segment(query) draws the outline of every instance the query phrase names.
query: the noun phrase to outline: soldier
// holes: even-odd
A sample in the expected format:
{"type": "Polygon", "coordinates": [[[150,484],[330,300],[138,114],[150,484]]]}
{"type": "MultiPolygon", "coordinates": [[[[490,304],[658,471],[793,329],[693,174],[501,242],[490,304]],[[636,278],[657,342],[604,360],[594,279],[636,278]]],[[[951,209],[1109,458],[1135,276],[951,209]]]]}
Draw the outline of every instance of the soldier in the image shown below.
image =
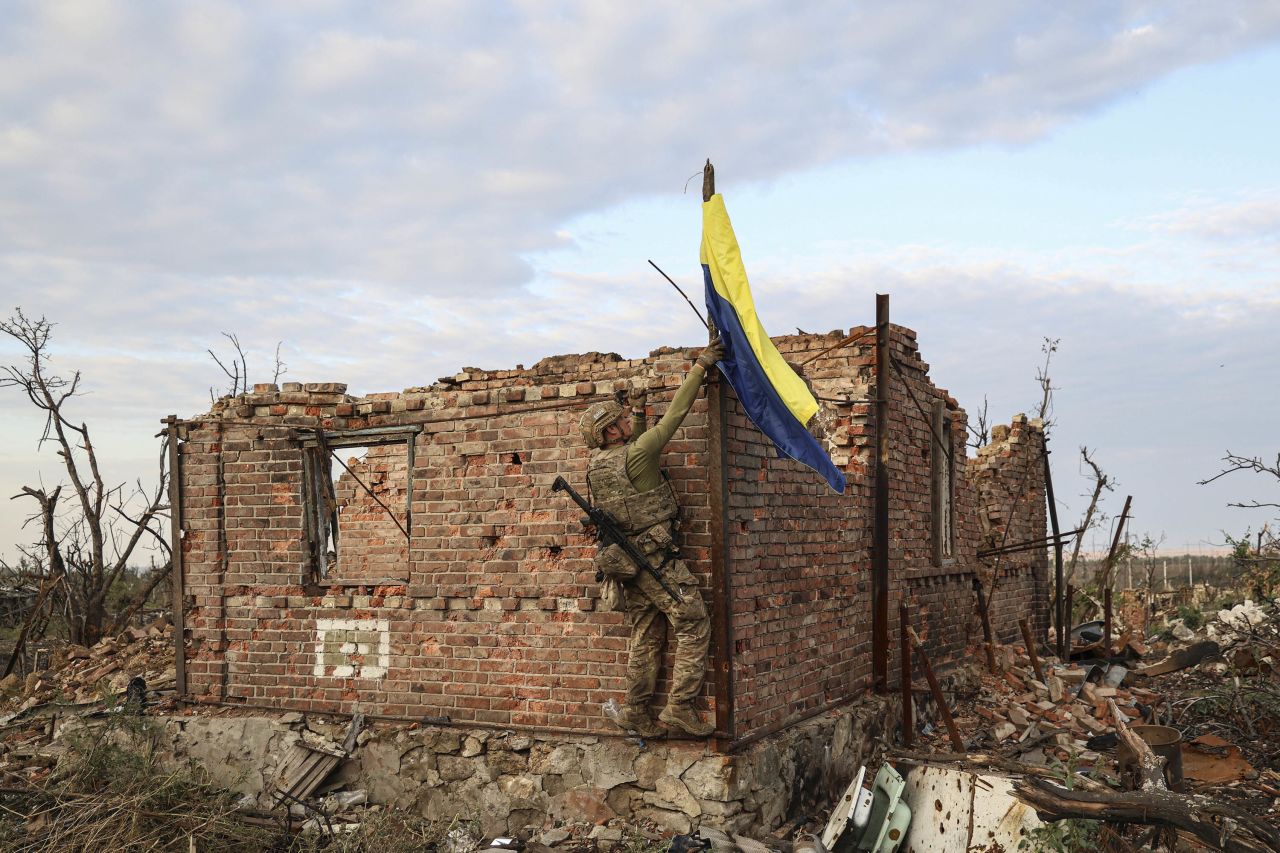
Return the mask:
{"type": "Polygon", "coordinates": [[[710,634],[710,619],[695,580],[678,553],[675,535],[678,510],[673,489],[659,467],[660,454],[691,408],[708,370],[724,357],[724,347],[716,331],[674,396],[666,413],[653,428],[645,430],[645,391],[633,388],[629,396],[633,417],[625,420],[622,406],[610,400],[589,406],[581,421],[583,436],[592,450],[587,477],[597,505],[616,518],[621,528],[679,595],[673,598],[649,573],[640,571],[616,544],[599,549],[596,560],[598,571],[622,581],[630,636],[626,704],[617,717],[618,726],[651,738],[665,734],[662,723],[696,736],[707,736],[715,729],[692,708],[705,674],[710,634]],[[665,624],[669,622],[676,637],[675,663],[667,704],[654,722],[650,709],[664,646],[665,624]]]}

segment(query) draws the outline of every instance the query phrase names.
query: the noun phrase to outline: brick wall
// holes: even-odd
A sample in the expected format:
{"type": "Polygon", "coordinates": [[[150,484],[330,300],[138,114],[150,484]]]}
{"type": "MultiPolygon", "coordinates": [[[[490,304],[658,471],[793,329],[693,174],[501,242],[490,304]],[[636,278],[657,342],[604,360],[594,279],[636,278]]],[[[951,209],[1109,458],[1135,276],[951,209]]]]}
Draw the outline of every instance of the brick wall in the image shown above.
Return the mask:
{"type": "Polygon", "coordinates": [[[908,604],[910,622],[926,643],[931,660],[941,665],[960,659],[975,640],[973,579],[979,526],[973,484],[963,475],[965,468],[967,417],[954,398],[929,380],[928,365],[920,355],[914,331],[896,328],[890,338],[895,365],[889,376],[890,470],[890,636],[895,648],[890,657],[891,680],[896,680],[901,643],[897,605],[904,601],[908,604]],[[949,443],[953,475],[952,494],[953,529],[951,554],[936,558],[934,544],[934,466],[948,463],[934,459],[939,437],[949,443]],[[934,412],[939,406],[944,424],[949,420],[950,428],[939,430],[934,412]]]}
{"type": "MultiPolygon", "coordinates": [[[[776,340],[782,353],[800,371],[823,402],[813,428],[847,476],[845,495],[834,494],[820,477],[801,464],[780,456],[766,438],[750,423],[731,391],[726,396],[728,554],[735,658],[733,672],[735,729],[742,737],[862,693],[869,670],[871,467],[874,434],[870,427],[869,385],[874,346],[846,346],[826,355],[820,355],[841,337],[799,336],[776,340]]],[[[855,327],[850,336],[868,330],[855,327]]]]}
{"type": "MultiPolygon", "coordinates": [[[[601,704],[624,689],[626,633],[621,614],[598,612],[591,560],[595,544],[582,532],[577,509],[549,486],[558,473],[583,490],[587,453],[576,427],[582,408],[641,376],[649,383],[655,416],[662,411],[691,364],[687,350],[664,350],[636,362],[598,354],[548,359],[526,371],[466,371],[430,387],[355,399],[332,383],[288,384],[221,401],[210,414],[187,424],[181,449],[188,625],[195,643],[189,664],[189,689],[195,696],[310,710],[349,710],[405,717],[444,716],[462,722],[588,730],[602,727],[601,704]],[[301,488],[303,444],[318,429],[345,431],[392,427],[416,427],[410,550],[403,584],[362,583],[359,572],[310,584],[301,488]]],[[[699,466],[705,451],[706,398],[702,398],[669,448],[666,466],[681,500],[687,552],[695,569],[706,573],[709,518],[706,479],[699,466]]],[[[391,576],[405,569],[388,553],[386,570],[367,547],[361,571],[391,576]]],[[[368,509],[339,478],[338,495],[368,509]]],[[[375,538],[391,538],[389,518],[375,538]]]]}
{"type": "MultiPolygon", "coordinates": [[[[983,525],[981,537],[982,549],[994,549],[1025,542],[1046,536],[1046,503],[1043,482],[1043,455],[1044,437],[1042,423],[1018,414],[1008,426],[998,425],[993,428],[990,443],[979,449],[975,457],[969,461],[969,477],[974,482],[982,513],[983,525]]],[[[1035,637],[1044,637],[1048,629],[1049,609],[1048,548],[1041,547],[1030,550],[987,557],[982,560],[980,574],[991,598],[989,608],[993,631],[1001,642],[1021,641],[1018,620],[1029,617],[1035,637]]]]}
{"type": "MultiPolygon", "coordinates": [[[[461,723],[590,731],[606,729],[600,704],[624,690],[627,632],[621,615],[598,609],[591,562],[595,546],[580,527],[578,509],[549,486],[559,474],[583,491],[588,453],[576,428],[583,407],[640,378],[650,386],[650,418],[660,417],[698,350],[663,348],[640,360],[596,353],[548,358],[526,370],[467,370],[427,387],[354,399],[339,383],[262,385],[184,424],[181,458],[190,687],[194,697],[318,711],[352,711],[412,718],[444,716],[461,723]],[[317,429],[337,433],[392,428],[414,431],[411,467],[405,443],[377,448],[351,469],[398,512],[411,485],[409,540],[341,475],[336,492],[345,505],[338,570],[314,583],[304,522],[303,456],[317,429]]],[[[785,724],[865,691],[869,674],[874,338],[841,345],[845,332],[777,338],[780,349],[825,401],[812,429],[848,476],[847,494],[833,495],[817,475],[777,454],[745,418],[730,388],[702,393],[663,461],[680,500],[683,553],[714,610],[713,576],[730,624],[714,627],[732,640],[719,694],[731,704],[738,738],[785,724]],[[724,446],[725,492],[708,478],[724,446]],[[713,573],[712,560],[721,530],[726,578],[713,573]],[[724,520],[712,513],[723,498],[724,520]]],[[[972,637],[973,581],[982,534],[977,491],[964,473],[964,412],[930,382],[911,331],[893,326],[893,351],[902,371],[890,380],[892,626],[904,596],[939,663],[958,658],[972,637]],[[949,412],[955,467],[955,548],[940,564],[932,557],[931,407],[939,399],[949,412]]],[[[1032,587],[1011,582],[1000,590],[1013,605],[1032,587]]],[[[715,713],[717,685],[709,678],[702,700],[715,713]]],[[[992,455],[989,470],[998,471],[1007,457],[992,455]]]]}

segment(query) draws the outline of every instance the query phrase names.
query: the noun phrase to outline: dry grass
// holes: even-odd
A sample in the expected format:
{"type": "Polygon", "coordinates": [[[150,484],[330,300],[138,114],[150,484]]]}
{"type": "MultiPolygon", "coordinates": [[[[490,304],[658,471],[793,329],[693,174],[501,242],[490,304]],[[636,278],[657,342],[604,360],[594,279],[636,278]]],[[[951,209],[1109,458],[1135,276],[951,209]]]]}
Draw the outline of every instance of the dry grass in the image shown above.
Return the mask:
{"type": "Polygon", "coordinates": [[[164,767],[156,750],[156,731],[148,719],[127,713],[112,713],[105,725],[86,726],[66,736],[67,751],[51,776],[38,787],[6,788],[0,796],[0,849],[37,853],[71,853],[112,850],[147,851],[259,851],[276,849],[275,839],[265,830],[245,824],[234,816],[236,795],[212,785],[203,769],[195,765],[164,767]]]}

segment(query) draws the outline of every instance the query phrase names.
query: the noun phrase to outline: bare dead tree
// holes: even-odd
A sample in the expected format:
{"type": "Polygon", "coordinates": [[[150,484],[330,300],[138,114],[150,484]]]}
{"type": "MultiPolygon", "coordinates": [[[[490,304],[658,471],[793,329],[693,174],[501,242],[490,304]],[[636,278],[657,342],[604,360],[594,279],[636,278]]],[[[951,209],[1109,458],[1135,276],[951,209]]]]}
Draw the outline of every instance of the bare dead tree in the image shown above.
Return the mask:
{"type": "MultiPolygon", "coordinates": [[[[1233,546],[1233,559],[1245,570],[1245,574],[1257,597],[1269,597],[1280,585],[1280,535],[1268,522],[1255,535],[1248,530],[1238,539],[1224,533],[1229,544],[1233,546]],[[1249,542],[1251,536],[1256,536],[1256,542],[1249,542]]],[[[1241,472],[1260,474],[1280,482],[1280,452],[1273,463],[1268,464],[1261,455],[1252,457],[1235,454],[1228,450],[1222,461],[1224,467],[1216,474],[1197,483],[1206,485],[1226,476],[1241,472]]],[[[1244,509],[1280,509],[1280,502],[1251,500],[1247,502],[1229,502],[1227,506],[1244,509]]]]}
{"type": "Polygon", "coordinates": [[[1043,338],[1042,351],[1045,357],[1043,365],[1037,369],[1036,380],[1041,389],[1041,399],[1036,409],[1037,417],[1042,421],[1047,432],[1052,422],[1050,416],[1052,412],[1053,394],[1056,389],[1052,384],[1049,372],[1051,360],[1058,347],[1060,339],[1046,337],[1043,338]]]}
{"type": "MultiPolygon", "coordinates": [[[[248,393],[251,389],[246,353],[236,334],[222,331],[221,335],[230,342],[233,352],[225,361],[211,348],[205,350],[230,381],[230,385],[221,395],[217,394],[212,386],[209,388],[211,404],[218,396],[235,396],[244,393],[248,393]]],[[[277,383],[287,370],[287,365],[281,360],[280,353],[282,342],[278,342],[275,351],[272,384],[277,383]]]]}
{"type": "Polygon", "coordinates": [[[287,370],[287,365],[281,360],[280,353],[282,341],[277,343],[274,359],[274,367],[272,383],[278,383],[280,378],[287,370]]]}
{"type": "MultiPolygon", "coordinates": [[[[1280,482],[1280,452],[1273,464],[1266,464],[1261,456],[1253,457],[1247,457],[1234,454],[1229,451],[1223,459],[1224,466],[1222,470],[1213,476],[1197,482],[1201,485],[1206,485],[1226,476],[1242,471],[1268,475],[1280,482]]],[[[1239,502],[1230,502],[1228,506],[1239,508],[1280,508],[1280,502],[1259,502],[1255,500],[1247,503],[1239,502]]]]}
{"type": "Polygon", "coordinates": [[[1076,527],[1081,531],[1075,538],[1072,554],[1065,572],[1065,578],[1068,583],[1074,580],[1075,572],[1086,533],[1102,518],[1097,509],[1103,492],[1114,490],[1114,482],[1101,468],[1093,458],[1089,449],[1083,445],[1080,449],[1082,462],[1090,469],[1089,475],[1093,485],[1090,501],[1081,521],[1076,527]]]}
{"type": "MultiPolygon", "coordinates": [[[[231,385],[222,396],[235,396],[248,391],[247,377],[248,373],[246,356],[236,335],[226,332],[221,333],[230,343],[233,349],[233,353],[229,360],[232,367],[228,367],[212,348],[207,349],[208,354],[218,366],[231,381],[231,385]]],[[[213,398],[213,388],[210,392],[213,398]]]]}
{"type": "Polygon", "coordinates": [[[1166,539],[1165,533],[1161,532],[1158,538],[1153,538],[1149,532],[1144,532],[1133,544],[1128,546],[1130,559],[1135,556],[1139,559],[1140,575],[1144,582],[1146,589],[1150,592],[1155,590],[1156,586],[1155,581],[1156,571],[1158,564],[1156,555],[1166,539]]]}
{"type": "Polygon", "coordinates": [[[38,507],[26,523],[39,527],[39,541],[33,548],[19,549],[39,571],[38,582],[52,586],[54,602],[63,611],[71,641],[88,645],[121,627],[169,572],[171,564],[168,544],[160,530],[169,509],[166,500],[167,476],[162,452],[158,486],[150,492],[139,481],[128,491],[124,484],[106,485],[88,426],[68,419],[69,402],[78,395],[81,378],[79,370],[68,379],[51,370],[49,348],[53,324],[44,318],[31,319],[19,309],[0,325],[0,331],[16,341],[26,353],[26,364],[0,366],[0,388],[17,388],[46,419],[37,448],[53,443],[75,500],[62,500],[64,484],[50,488],[25,485],[14,499],[30,498],[38,507]],[[124,575],[143,540],[157,541],[165,560],[135,597],[117,614],[108,613],[107,596],[124,575]]]}
{"type": "Polygon", "coordinates": [[[975,450],[985,446],[990,442],[988,406],[988,400],[985,394],[981,410],[976,413],[977,425],[966,422],[966,428],[970,435],[967,445],[975,450]]]}

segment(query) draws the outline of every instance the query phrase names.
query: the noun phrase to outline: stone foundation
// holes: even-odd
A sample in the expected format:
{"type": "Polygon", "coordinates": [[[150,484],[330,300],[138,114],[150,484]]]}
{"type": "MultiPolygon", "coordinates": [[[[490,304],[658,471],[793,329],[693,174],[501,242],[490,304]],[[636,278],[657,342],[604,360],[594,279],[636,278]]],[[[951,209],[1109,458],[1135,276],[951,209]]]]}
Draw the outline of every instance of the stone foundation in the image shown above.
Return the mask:
{"type": "MultiPolygon", "coordinates": [[[[547,820],[599,822],[615,817],[645,817],[679,833],[703,826],[747,834],[767,832],[794,815],[831,802],[848,783],[860,765],[876,762],[881,742],[891,734],[900,716],[895,699],[868,695],[854,703],[816,716],[732,754],[712,753],[701,740],[650,741],[643,746],[624,737],[551,735],[459,727],[376,726],[361,734],[354,756],[338,768],[325,785],[367,790],[370,800],[446,820],[458,816],[479,818],[488,834],[519,833],[528,827],[541,828],[547,820]]],[[[221,784],[255,796],[262,792],[290,747],[308,731],[339,741],[347,725],[289,714],[281,716],[172,716],[165,721],[175,755],[199,760],[221,784]]]]}

